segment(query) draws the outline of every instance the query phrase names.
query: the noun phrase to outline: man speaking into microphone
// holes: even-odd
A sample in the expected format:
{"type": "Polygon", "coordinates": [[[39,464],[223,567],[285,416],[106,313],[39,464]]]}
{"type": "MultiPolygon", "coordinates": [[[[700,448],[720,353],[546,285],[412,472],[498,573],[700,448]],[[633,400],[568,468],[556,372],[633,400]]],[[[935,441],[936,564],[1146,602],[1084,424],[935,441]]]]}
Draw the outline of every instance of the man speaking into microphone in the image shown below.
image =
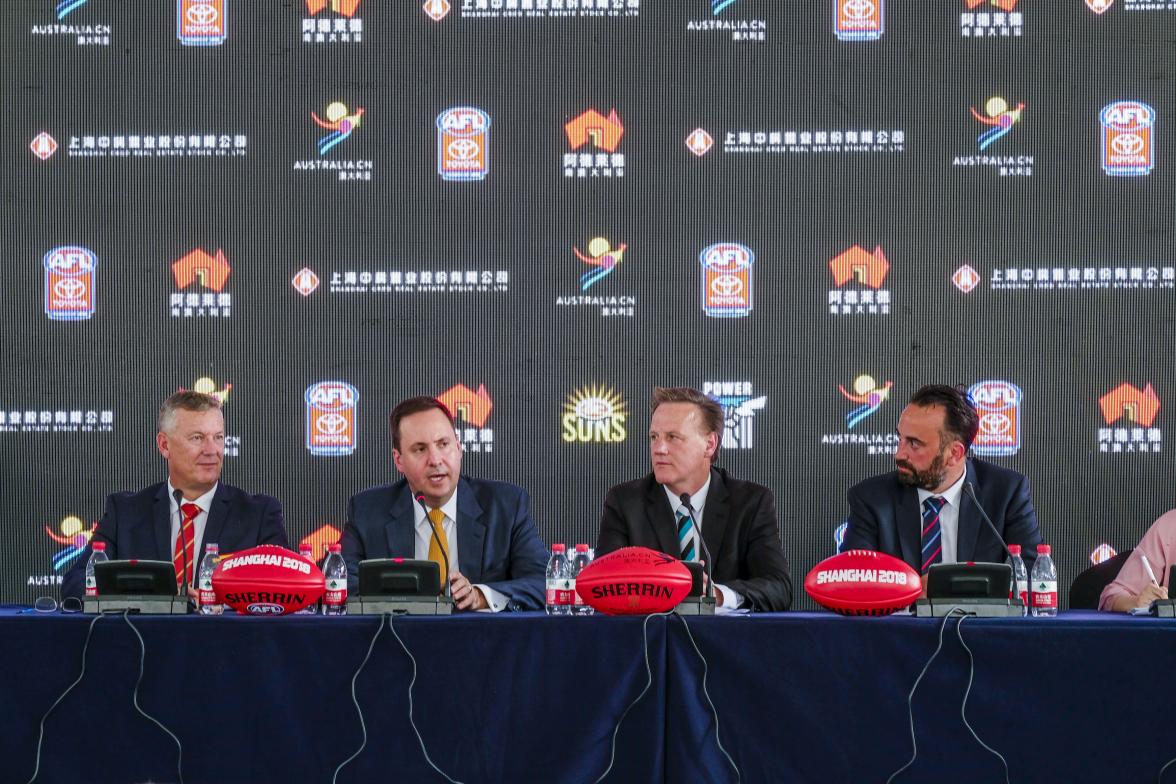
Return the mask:
{"type": "Polygon", "coordinates": [[[768,488],[730,476],[725,470],[713,466],[720,449],[724,415],[718,402],[691,388],[654,388],[649,443],[653,474],[613,487],[606,496],[596,552],[598,556],[628,546],[644,546],[687,561],[708,561],[707,567],[715,586],[716,611],[721,613],[743,608],[761,611],[785,611],[792,601],[792,586],[781,544],[773,496],[768,488]]]}
{"type": "Polygon", "coordinates": [[[457,609],[498,611],[540,609],[544,606],[547,553],[531,518],[529,496],[523,488],[506,483],[461,476],[462,447],[456,436],[453,416],[443,403],[432,397],[412,397],[397,404],[389,415],[393,461],[403,478],[392,484],[366,490],[350,498],[346,525],[342,538],[342,553],[348,567],[349,590],[357,589],[360,560],[398,557],[437,561],[443,586],[447,585],[457,609]]]}
{"type": "MultiPolygon", "coordinates": [[[[173,562],[179,595],[190,592],[205,543],[217,543],[222,555],[264,544],[288,546],[281,504],[273,497],[250,494],[220,481],[225,445],[225,426],[219,398],[193,391],[180,391],[167,398],[159,411],[156,446],[168,465],[168,479],[137,492],[118,493],[108,496],[105,511],[90,542],[106,542],[106,553],[111,560],[143,559],[173,562]]],[[[89,545],[62,580],[62,597],[81,597],[84,591],[85,568],[91,553],[89,545]]]]}
{"type": "Polygon", "coordinates": [[[932,565],[939,563],[974,562],[1003,563],[1006,559],[1005,544],[1020,544],[1030,574],[1038,545],[1042,540],[1025,475],[968,456],[980,424],[976,409],[959,389],[945,385],[926,385],[916,391],[899,417],[895,470],[868,479],[850,488],[847,495],[850,511],[844,549],[873,549],[900,558],[925,576],[932,565]],[[1003,544],[984,521],[978,502],[994,523],[1003,544]]]}

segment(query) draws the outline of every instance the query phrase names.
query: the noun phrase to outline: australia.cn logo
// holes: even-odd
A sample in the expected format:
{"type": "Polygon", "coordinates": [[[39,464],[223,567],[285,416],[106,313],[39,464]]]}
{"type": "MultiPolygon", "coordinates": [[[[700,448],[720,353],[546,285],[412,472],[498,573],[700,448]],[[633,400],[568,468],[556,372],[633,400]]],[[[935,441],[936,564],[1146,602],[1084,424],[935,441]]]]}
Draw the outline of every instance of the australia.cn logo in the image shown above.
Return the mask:
{"type": "Polygon", "coordinates": [[[325,119],[319,117],[316,112],[312,112],[312,119],[319,126],[329,131],[325,136],[321,137],[317,143],[319,155],[324,156],[335,147],[348,139],[360,125],[365,108],[359,106],[355,112],[351,112],[345,103],[336,101],[328,104],[325,115],[325,119]]]}
{"type": "Polygon", "coordinates": [[[846,390],[843,385],[838,385],[838,391],[848,402],[859,404],[846,415],[847,427],[851,430],[863,421],[875,414],[889,397],[893,382],[888,380],[881,387],[870,374],[861,374],[855,378],[851,386],[851,390],[846,390]]]}
{"type": "Polygon", "coordinates": [[[581,262],[592,267],[580,275],[580,286],[582,291],[586,291],[592,286],[605,278],[617,269],[622,262],[628,244],[620,243],[615,249],[607,238],[601,237],[595,237],[588,242],[586,254],[577,247],[573,247],[574,254],[581,262]]]}
{"type": "Polygon", "coordinates": [[[969,110],[975,119],[982,124],[991,127],[979,135],[978,140],[979,149],[983,151],[988,147],[1011,132],[1015,124],[1020,122],[1022,113],[1025,107],[1024,102],[1018,102],[1015,109],[1010,108],[1006,100],[1000,96],[993,96],[986,101],[982,113],[972,106],[969,110]]]}
{"type": "Polygon", "coordinates": [[[479,384],[476,392],[463,384],[456,384],[436,398],[448,409],[458,424],[465,423],[479,428],[484,427],[493,408],[493,402],[484,384],[479,384]]]}
{"type": "Polygon", "coordinates": [[[33,154],[43,162],[54,155],[59,146],[57,142],[53,136],[46,132],[40,132],[31,142],[29,146],[33,154]]]}
{"type": "Polygon", "coordinates": [[[45,531],[51,540],[65,548],[53,556],[52,565],[55,572],[61,572],[67,569],[84,551],[97,527],[97,522],[93,522],[88,529],[80,517],[69,515],[61,520],[58,526],[59,533],[54,531],[46,524],[45,531]]]}
{"type": "Polygon", "coordinates": [[[747,317],[752,312],[754,301],[753,270],[756,256],[749,247],[738,243],[724,242],[713,244],[704,248],[699,257],[701,270],[700,293],[702,309],[707,316],[721,318],[747,317]]]}
{"type": "Polygon", "coordinates": [[[1108,105],[1101,110],[1099,120],[1102,129],[1101,158],[1103,171],[1110,176],[1144,176],[1150,174],[1154,166],[1154,147],[1153,130],[1156,120],[1156,112],[1151,106],[1137,101],[1120,101],[1108,105]]]}
{"type": "Polygon", "coordinates": [[[177,8],[177,38],[184,46],[213,46],[223,44],[227,39],[227,0],[176,0],[177,8]]]}
{"type": "Polygon", "coordinates": [[[884,0],[833,0],[834,30],[836,37],[843,41],[867,41],[878,40],[884,34],[884,0]]]}
{"type": "Polygon", "coordinates": [[[626,426],[627,412],[625,403],[618,392],[602,385],[593,385],[573,391],[564,404],[564,412],[561,417],[561,439],[568,443],[618,443],[624,441],[627,435],[626,426]]]}
{"type": "Polygon", "coordinates": [[[349,18],[355,15],[361,0],[305,0],[307,9],[311,15],[315,15],[326,9],[349,18]]]}
{"type": "MultiPolygon", "coordinates": [[[[217,399],[223,407],[228,401],[230,393],[233,387],[233,383],[227,383],[220,389],[214,379],[210,377],[201,377],[196,379],[192,386],[192,391],[211,396],[217,399]]],[[[181,392],[188,391],[181,387],[176,391],[181,392]]]]}
{"type": "Polygon", "coordinates": [[[356,422],[355,415],[359,394],[355,386],[339,381],[324,381],[312,385],[305,391],[306,415],[306,447],[313,456],[337,457],[351,455],[356,449],[356,422]]]}
{"type": "Polygon", "coordinates": [[[869,253],[859,246],[855,245],[848,250],[833,258],[829,263],[836,287],[842,287],[852,280],[878,290],[884,284],[890,265],[880,246],[875,247],[873,253],[869,253]]]}
{"type": "Polygon", "coordinates": [[[484,179],[489,171],[489,129],[492,121],[487,113],[475,107],[459,106],[445,110],[437,116],[438,174],[446,181],[476,181],[484,179]]]}
{"type": "Polygon", "coordinates": [[[51,249],[42,259],[44,274],[44,307],[47,318],[56,321],[75,321],[91,319],[96,309],[95,282],[97,258],[93,252],[81,246],[62,246],[51,249]]]}
{"type": "Polygon", "coordinates": [[[86,4],[89,0],[60,0],[56,5],[56,14],[59,21],[64,20],[67,16],[80,7],[86,4]]]}
{"type": "Polygon", "coordinates": [[[578,150],[588,144],[611,153],[617,150],[624,132],[624,128],[614,107],[606,118],[594,109],[590,109],[565,124],[565,134],[572,150],[578,150]]]}
{"type": "Polygon", "coordinates": [[[1151,427],[1160,409],[1160,400],[1149,382],[1142,391],[1129,383],[1123,383],[1098,399],[1102,415],[1106,424],[1110,425],[1123,418],[1142,427],[1151,427]]]}
{"type": "Polygon", "coordinates": [[[232,270],[222,250],[218,249],[215,257],[198,248],[174,262],[171,266],[176,286],[182,290],[194,284],[218,292],[222,291],[232,270]]]}
{"type": "Polygon", "coordinates": [[[979,417],[979,428],[972,447],[976,454],[982,456],[1007,456],[1016,454],[1021,446],[1021,410],[1023,395],[1022,390],[1011,382],[1000,380],[988,380],[975,383],[966,391],[979,417]]]}

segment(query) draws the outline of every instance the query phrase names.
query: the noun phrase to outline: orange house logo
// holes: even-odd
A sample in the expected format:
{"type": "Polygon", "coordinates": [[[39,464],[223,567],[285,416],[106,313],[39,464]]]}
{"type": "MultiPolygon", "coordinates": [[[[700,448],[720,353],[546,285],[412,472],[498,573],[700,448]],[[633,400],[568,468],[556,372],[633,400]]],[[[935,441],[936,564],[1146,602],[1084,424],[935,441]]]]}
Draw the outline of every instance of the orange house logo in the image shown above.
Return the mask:
{"type": "Polygon", "coordinates": [[[565,133],[572,149],[577,150],[590,142],[595,147],[611,153],[616,151],[624,132],[624,128],[614,108],[606,118],[594,109],[590,109],[565,124],[565,133]]]}
{"type": "Polygon", "coordinates": [[[993,6],[1000,10],[1008,12],[1012,12],[1017,4],[1018,0],[965,0],[968,10],[972,10],[986,4],[993,6]]]}
{"type": "Polygon", "coordinates": [[[856,245],[832,259],[829,264],[836,286],[840,287],[851,281],[856,281],[877,290],[883,285],[890,266],[880,246],[876,247],[872,254],[867,252],[859,246],[856,245]]]}
{"type": "Polygon", "coordinates": [[[312,549],[312,557],[317,563],[326,556],[329,545],[340,542],[341,532],[336,528],[328,524],[324,524],[301,540],[300,545],[309,545],[312,549]]]}
{"type": "Polygon", "coordinates": [[[349,18],[354,16],[361,0],[306,0],[306,5],[309,13],[314,15],[329,7],[331,11],[340,14],[349,18]]]}
{"type": "Polygon", "coordinates": [[[1160,408],[1160,402],[1150,382],[1142,391],[1130,384],[1124,383],[1099,398],[1099,404],[1105,423],[1109,425],[1125,416],[1128,421],[1146,427],[1151,426],[1160,408]]]}
{"type": "Polygon", "coordinates": [[[214,258],[201,249],[196,249],[172,264],[172,269],[177,287],[183,289],[195,282],[206,288],[219,292],[223,289],[231,270],[223,251],[219,249],[214,258]]]}
{"type": "Polygon", "coordinates": [[[457,384],[436,398],[449,410],[456,420],[466,422],[479,428],[484,427],[493,408],[493,402],[484,385],[480,384],[476,393],[463,384],[457,384]]]}

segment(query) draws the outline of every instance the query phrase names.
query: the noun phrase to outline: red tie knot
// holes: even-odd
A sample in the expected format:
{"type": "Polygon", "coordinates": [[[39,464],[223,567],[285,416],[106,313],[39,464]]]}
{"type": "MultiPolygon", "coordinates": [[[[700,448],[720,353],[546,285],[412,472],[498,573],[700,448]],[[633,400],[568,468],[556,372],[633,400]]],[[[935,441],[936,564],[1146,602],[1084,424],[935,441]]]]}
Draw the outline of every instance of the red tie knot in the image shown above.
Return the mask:
{"type": "Polygon", "coordinates": [[[194,520],[203,510],[197,505],[193,503],[184,503],[181,507],[185,522],[194,520]]]}

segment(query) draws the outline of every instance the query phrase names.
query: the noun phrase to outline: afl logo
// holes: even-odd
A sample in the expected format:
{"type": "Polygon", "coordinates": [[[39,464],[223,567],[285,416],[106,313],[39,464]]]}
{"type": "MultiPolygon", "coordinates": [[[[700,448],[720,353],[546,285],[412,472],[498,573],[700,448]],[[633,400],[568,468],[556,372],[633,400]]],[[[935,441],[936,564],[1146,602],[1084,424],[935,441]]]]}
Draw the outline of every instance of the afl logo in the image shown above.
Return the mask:
{"type": "Polygon", "coordinates": [[[717,295],[723,297],[730,297],[738,294],[742,291],[743,285],[741,280],[737,277],[733,275],[721,275],[714,278],[711,283],[711,289],[717,295]]]}
{"type": "Polygon", "coordinates": [[[284,615],[285,609],[282,605],[273,603],[254,603],[247,605],[247,614],[260,615],[284,615]]]}
{"type": "Polygon", "coordinates": [[[980,456],[1006,456],[1016,454],[1021,445],[1020,417],[1023,394],[1019,387],[1007,381],[991,380],[975,383],[968,391],[968,396],[973,403],[979,417],[979,430],[973,444],[973,451],[980,456]]]}
{"type": "Polygon", "coordinates": [[[480,109],[462,106],[449,108],[437,116],[438,174],[446,181],[475,181],[485,179],[489,170],[489,129],[491,122],[489,115],[480,109]]]}
{"type": "Polygon", "coordinates": [[[356,449],[355,415],[359,394],[354,386],[340,381],[325,381],[309,386],[305,392],[306,414],[306,446],[312,455],[333,457],[351,455],[356,449]]]}
{"type": "Polygon", "coordinates": [[[844,0],[842,7],[843,12],[847,18],[855,20],[860,20],[868,18],[874,15],[875,11],[875,5],[869,0],[844,0]]]}
{"type": "Polygon", "coordinates": [[[176,0],[177,10],[177,38],[184,46],[213,46],[223,44],[227,39],[227,30],[226,7],[228,0],[176,0]]]}
{"type": "Polygon", "coordinates": [[[702,308],[708,317],[743,317],[749,315],[753,306],[753,267],[755,260],[754,253],[748,247],[738,243],[716,243],[705,248],[700,255],[702,308]]]}
{"type": "Polygon", "coordinates": [[[199,3],[189,7],[185,14],[186,19],[191,23],[197,25],[207,25],[215,23],[219,17],[219,13],[215,7],[209,3],[199,3]]]}
{"type": "Polygon", "coordinates": [[[1120,101],[1105,106],[1098,116],[1102,130],[1101,156],[1104,172],[1110,176],[1144,176],[1150,174],[1154,166],[1154,128],[1156,121],[1156,112],[1150,105],[1135,101],[1120,101]]]}
{"type": "Polygon", "coordinates": [[[44,274],[44,309],[49,319],[59,321],[75,321],[89,319],[94,314],[96,305],[94,292],[97,258],[89,249],[78,246],[62,246],[50,250],[44,257],[42,263],[44,274]]]}

